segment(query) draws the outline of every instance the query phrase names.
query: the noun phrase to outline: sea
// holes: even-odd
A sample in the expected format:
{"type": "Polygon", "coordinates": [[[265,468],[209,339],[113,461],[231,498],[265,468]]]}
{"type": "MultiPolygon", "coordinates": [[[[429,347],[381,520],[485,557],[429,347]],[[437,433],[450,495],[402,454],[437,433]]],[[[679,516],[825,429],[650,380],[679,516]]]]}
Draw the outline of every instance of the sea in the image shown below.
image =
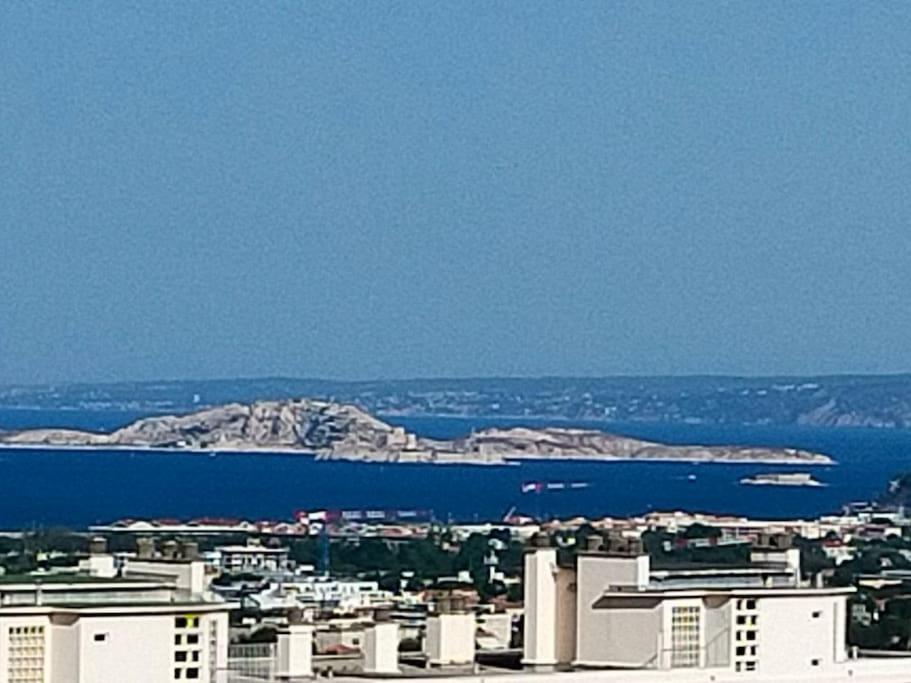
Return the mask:
{"type": "MultiPolygon", "coordinates": [[[[492,521],[512,512],[543,518],[637,514],[655,510],[683,510],[746,515],[765,519],[811,517],[839,510],[844,504],[876,498],[896,475],[911,470],[911,431],[844,428],[637,423],[631,424],[567,421],[560,426],[591,427],[640,438],[675,444],[788,446],[824,453],[837,460],[836,466],[799,466],[666,462],[525,462],[513,466],[380,464],[318,461],[298,454],[200,454],[132,451],[0,449],[0,530],[56,525],[77,528],[124,519],[186,519],[204,517],[287,520],[298,510],[429,510],[437,520],[492,521]],[[808,471],[826,486],[812,488],[740,485],[739,480],[749,474],[808,471]],[[523,494],[531,482],[544,485],[523,494]]],[[[97,430],[112,430],[142,416],[138,413],[89,411],[0,410],[0,430],[50,426],[97,430]]],[[[496,418],[404,417],[386,419],[426,437],[449,438],[488,426],[544,425],[537,420],[496,418]]]]}

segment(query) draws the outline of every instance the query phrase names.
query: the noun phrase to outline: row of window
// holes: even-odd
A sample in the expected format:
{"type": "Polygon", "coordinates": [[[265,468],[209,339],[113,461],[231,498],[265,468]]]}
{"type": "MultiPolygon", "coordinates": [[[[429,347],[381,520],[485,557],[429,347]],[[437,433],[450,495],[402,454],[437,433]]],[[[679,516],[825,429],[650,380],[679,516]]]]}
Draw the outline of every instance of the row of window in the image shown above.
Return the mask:
{"type": "Polygon", "coordinates": [[[187,634],[176,634],[174,640],[175,646],[188,645],[193,646],[198,644],[201,636],[197,633],[189,633],[187,634]]]}
{"type": "Polygon", "coordinates": [[[45,631],[43,626],[18,626],[8,628],[9,641],[7,678],[10,683],[44,683],[44,666],[45,652],[44,635],[45,631]]]}
{"type": "Polygon", "coordinates": [[[200,632],[187,632],[188,630],[199,629],[201,624],[200,617],[192,615],[186,616],[176,617],[174,623],[176,632],[174,639],[175,646],[174,659],[175,663],[174,674],[174,680],[198,680],[201,676],[200,659],[201,655],[200,646],[200,632]]]}
{"type": "Polygon", "coordinates": [[[734,664],[735,672],[753,672],[758,670],[758,644],[758,615],[754,613],[757,608],[757,600],[753,598],[737,599],[735,605],[737,613],[735,620],[736,627],[735,634],[734,664]]]}
{"type": "Polygon", "coordinates": [[[700,608],[696,605],[686,607],[673,607],[671,614],[671,643],[672,649],[671,666],[677,668],[699,667],[700,650],[699,646],[700,632],[700,608]]]}
{"type": "Polygon", "coordinates": [[[44,632],[44,626],[20,626],[18,627],[10,627],[8,632],[11,637],[25,635],[30,635],[43,636],[44,632]]]}

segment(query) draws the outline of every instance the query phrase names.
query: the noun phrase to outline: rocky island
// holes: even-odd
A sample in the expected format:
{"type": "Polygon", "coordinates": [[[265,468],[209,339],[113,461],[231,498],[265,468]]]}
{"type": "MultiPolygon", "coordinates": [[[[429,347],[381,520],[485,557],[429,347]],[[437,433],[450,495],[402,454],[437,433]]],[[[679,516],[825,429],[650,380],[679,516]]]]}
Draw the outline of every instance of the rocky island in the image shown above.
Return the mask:
{"type": "Polygon", "coordinates": [[[147,417],[108,434],[62,429],[38,429],[0,433],[0,447],[115,448],[201,451],[292,452],[328,459],[397,463],[507,464],[511,461],[535,459],[633,460],[795,464],[832,464],[828,456],[794,449],[736,446],[685,446],[665,445],[589,429],[512,427],[483,429],[457,439],[441,440],[422,437],[382,421],[354,405],[307,399],[220,405],[183,415],[147,417]]]}

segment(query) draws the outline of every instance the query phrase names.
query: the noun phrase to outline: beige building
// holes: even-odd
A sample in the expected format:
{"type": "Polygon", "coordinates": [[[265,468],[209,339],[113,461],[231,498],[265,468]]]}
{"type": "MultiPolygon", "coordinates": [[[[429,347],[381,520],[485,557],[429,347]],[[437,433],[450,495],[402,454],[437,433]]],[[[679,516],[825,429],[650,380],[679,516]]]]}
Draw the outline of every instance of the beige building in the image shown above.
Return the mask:
{"type": "Polygon", "coordinates": [[[570,567],[558,565],[556,550],[539,544],[526,554],[524,665],[537,671],[565,668],[613,668],[671,670],[704,669],[736,674],[820,674],[833,670],[848,660],[846,647],[847,599],[854,589],[816,588],[800,583],[798,550],[771,546],[755,551],[750,567],[656,567],[636,543],[623,539],[581,553],[570,567]]]}
{"type": "Polygon", "coordinates": [[[126,565],[118,576],[111,576],[112,562],[96,554],[80,573],[0,577],[0,683],[162,683],[166,681],[202,681],[216,683],[227,678],[228,614],[232,606],[207,594],[201,589],[202,563],[176,560],[167,562],[139,561],[126,565]]]}

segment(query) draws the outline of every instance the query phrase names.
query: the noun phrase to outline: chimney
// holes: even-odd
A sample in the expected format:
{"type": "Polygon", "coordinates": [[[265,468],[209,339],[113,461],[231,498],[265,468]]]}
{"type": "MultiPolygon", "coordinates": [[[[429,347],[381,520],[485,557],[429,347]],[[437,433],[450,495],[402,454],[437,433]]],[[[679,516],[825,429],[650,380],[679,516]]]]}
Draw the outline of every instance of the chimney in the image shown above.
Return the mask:
{"type": "Polygon", "coordinates": [[[194,561],[200,558],[199,548],[198,543],[191,541],[187,541],[181,544],[181,552],[182,556],[185,560],[194,561]]]}
{"type": "Polygon", "coordinates": [[[474,665],[476,625],[474,614],[467,612],[446,612],[428,617],[426,625],[425,650],[430,667],[450,667],[469,666],[474,665]]]}
{"type": "Polygon", "coordinates": [[[544,671],[553,670],[557,664],[557,622],[558,596],[557,577],[558,573],[556,549],[536,542],[537,533],[524,557],[524,620],[523,665],[536,671],[544,671]]]}
{"type": "Polygon", "coordinates": [[[276,648],[276,676],[280,679],[303,678],[309,678],[313,676],[312,661],[313,637],[313,625],[296,624],[287,626],[278,632],[276,648]]]}
{"type": "Polygon", "coordinates": [[[400,673],[398,663],[399,625],[390,621],[378,621],[366,629],[364,648],[364,673],[370,675],[391,675],[400,673]]]}
{"type": "Polygon", "coordinates": [[[138,559],[152,559],[154,555],[155,546],[153,538],[143,536],[136,539],[137,554],[138,559]]]}
{"type": "Polygon", "coordinates": [[[167,560],[172,560],[176,559],[177,555],[178,545],[176,541],[172,540],[167,540],[162,545],[162,557],[167,560]]]}
{"type": "Polygon", "coordinates": [[[89,544],[89,553],[94,556],[107,554],[107,540],[103,537],[97,536],[90,539],[89,544]]]}

